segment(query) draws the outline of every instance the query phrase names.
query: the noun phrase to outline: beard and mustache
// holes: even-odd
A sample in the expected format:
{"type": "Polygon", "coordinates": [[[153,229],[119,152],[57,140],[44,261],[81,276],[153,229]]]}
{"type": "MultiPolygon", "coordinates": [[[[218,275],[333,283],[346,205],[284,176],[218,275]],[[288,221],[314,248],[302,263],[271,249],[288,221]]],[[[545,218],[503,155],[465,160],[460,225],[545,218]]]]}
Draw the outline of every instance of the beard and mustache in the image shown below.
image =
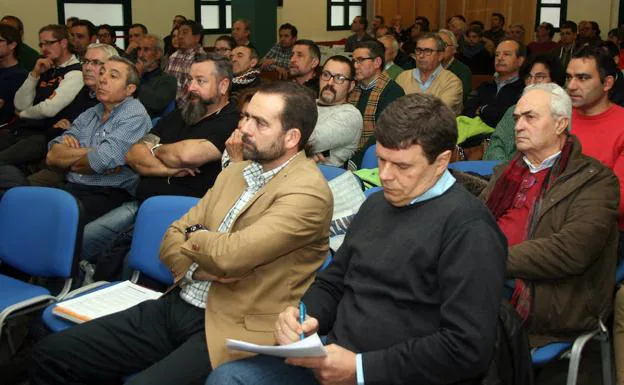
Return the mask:
{"type": "Polygon", "coordinates": [[[205,99],[198,95],[191,93],[188,102],[182,107],[181,112],[182,117],[184,121],[188,126],[192,126],[200,122],[207,114],[210,106],[218,103],[219,99],[216,95],[210,98],[205,98],[205,99]]]}

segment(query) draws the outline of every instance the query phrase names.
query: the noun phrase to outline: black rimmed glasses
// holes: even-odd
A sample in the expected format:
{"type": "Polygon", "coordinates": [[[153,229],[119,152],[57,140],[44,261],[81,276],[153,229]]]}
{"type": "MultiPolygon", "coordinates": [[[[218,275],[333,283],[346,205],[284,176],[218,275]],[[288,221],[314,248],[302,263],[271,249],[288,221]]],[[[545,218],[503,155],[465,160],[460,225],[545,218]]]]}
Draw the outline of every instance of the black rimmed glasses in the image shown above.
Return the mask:
{"type": "Polygon", "coordinates": [[[343,84],[345,81],[349,81],[353,80],[341,74],[333,74],[328,71],[323,71],[320,76],[320,79],[324,81],[329,81],[333,78],[335,83],[341,85],[339,84],[343,84]]]}
{"type": "Polygon", "coordinates": [[[429,48],[418,48],[418,46],[415,50],[415,54],[418,55],[430,56],[435,52],[443,52],[440,50],[436,50],[429,48]]]}
{"type": "Polygon", "coordinates": [[[56,39],[58,40],[45,40],[39,43],[39,48],[48,47],[56,43],[60,42],[60,40],[56,39]]]}

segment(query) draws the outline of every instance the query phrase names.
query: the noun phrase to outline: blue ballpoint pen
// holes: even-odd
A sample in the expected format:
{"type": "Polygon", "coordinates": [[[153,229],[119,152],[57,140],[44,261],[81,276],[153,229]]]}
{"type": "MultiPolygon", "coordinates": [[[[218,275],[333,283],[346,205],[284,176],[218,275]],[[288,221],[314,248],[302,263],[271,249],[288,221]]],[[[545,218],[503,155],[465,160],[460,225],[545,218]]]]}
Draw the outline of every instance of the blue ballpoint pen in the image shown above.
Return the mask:
{"type": "MultiPolygon", "coordinates": [[[[300,323],[302,326],[305,320],[306,310],[306,308],[303,302],[300,302],[299,305],[299,315],[300,323]]],[[[302,331],[301,335],[301,339],[302,341],[305,337],[304,333],[302,331]]]]}

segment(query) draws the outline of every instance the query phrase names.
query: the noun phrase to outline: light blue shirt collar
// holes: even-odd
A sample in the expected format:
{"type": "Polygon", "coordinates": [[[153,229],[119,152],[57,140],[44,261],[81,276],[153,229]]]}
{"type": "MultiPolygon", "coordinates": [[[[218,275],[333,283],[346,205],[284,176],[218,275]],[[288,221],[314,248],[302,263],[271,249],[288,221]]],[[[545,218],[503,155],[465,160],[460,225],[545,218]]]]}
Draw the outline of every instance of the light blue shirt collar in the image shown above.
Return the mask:
{"type": "Polygon", "coordinates": [[[528,167],[531,174],[532,173],[533,174],[549,168],[553,166],[558,157],[561,155],[561,151],[558,152],[545,159],[540,165],[536,166],[532,164],[526,156],[523,156],[523,160],[528,167]]]}
{"type": "Polygon", "coordinates": [[[410,202],[410,205],[432,199],[441,195],[451,188],[456,181],[452,174],[447,170],[445,171],[439,180],[428,190],[410,202]]]}
{"type": "Polygon", "coordinates": [[[518,80],[519,79],[519,75],[517,75],[513,77],[506,80],[499,80],[500,75],[497,73],[494,74],[494,79],[497,86],[497,92],[498,92],[505,86],[518,80]]]}
{"type": "Polygon", "coordinates": [[[426,81],[423,83],[421,79],[421,73],[419,69],[418,68],[414,69],[412,74],[413,74],[414,79],[419,83],[421,91],[426,91],[444,68],[440,65],[438,65],[438,66],[426,81]]]}

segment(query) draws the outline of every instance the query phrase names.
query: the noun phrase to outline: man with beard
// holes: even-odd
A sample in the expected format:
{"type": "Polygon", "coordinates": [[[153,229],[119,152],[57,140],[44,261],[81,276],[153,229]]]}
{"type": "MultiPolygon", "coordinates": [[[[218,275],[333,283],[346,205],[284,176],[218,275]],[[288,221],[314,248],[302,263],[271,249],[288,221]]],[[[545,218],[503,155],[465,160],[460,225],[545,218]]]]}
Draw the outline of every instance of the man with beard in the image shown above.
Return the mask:
{"type": "MultiPolygon", "coordinates": [[[[187,384],[200,382],[218,365],[250,355],[226,349],[225,337],[261,344],[276,344],[272,331],[280,311],[297,303],[326,257],[333,202],[327,183],[313,161],[307,159],[303,150],[318,118],[315,103],[303,87],[291,82],[273,82],[262,86],[252,98],[238,125],[243,135],[245,157],[250,161],[235,163],[226,168],[198,204],[170,226],[163,239],[160,256],[176,277],[176,287],[159,299],[146,302],[121,312],[78,325],[63,332],[49,336],[35,349],[30,381],[32,385],[97,382],[108,383],[116,382],[123,377],[137,372],[125,384],[187,384]]],[[[223,102],[230,81],[210,82],[219,67],[227,67],[225,59],[216,59],[191,66],[191,92],[223,102]]],[[[211,105],[209,119],[219,115],[211,105]]]]}
{"type": "Polygon", "coordinates": [[[144,106],[152,118],[160,115],[175,97],[177,84],[175,78],[161,70],[160,63],[163,56],[163,41],[154,35],[149,34],[141,38],[138,44],[137,49],[138,59],[136,65],[138,72],[141,77],[141,81],[138,93],[138,98],[144,106]]]}
{"type": "MultiPolygon", "coordinates": [[[[239,116],[235,101],[229,102],[229,92],[232,76],[232,67],[227,58],[201,55],[197,58],[190,71],[191,80],[188,91],[190,102],[182,109],[177,109],[161,119],[151,131],[130,148],[126,156],[127,163],[140,177],[136,193],[137,200],[127,202],[118,208],[99,218],[85,227],[81,257],[86,263],[96,264],[101,254],[115,244],[121,234],[131,228],[140,203],[151,196],[162,195],[172,195],[202,197],[212,186],[221,169],[220,161],[221,155],[225,148],[225,141],[236,127],[239,116]]],[[[88,266],[81,264],[84,270],[89,272],[88,266]]],[[[88,282],[90,277],[85,278],[88,282]]]]}
{"type": "Polygon", "coordinates": [[[321,60],[321,55],[319,47],[312,40],[298,40],[293,44],[292,54],[289,67],[289,74],[292,80],[297,83],[305,86],[312,90],[315,96],[319,91],[319,80],[316,72],[321,60]]]}
{"type": "Polygon", "coordinates": [[[316,162],[343,167],[357,149],[363,125],[363,119],[358,109],[348,102],[348,95],[354,88],[356,83],[354,79],[355,70],[352,62],[347,58],[341,55],[331,56],[326,62],[320,76],[320,93],[317,101],[318,117],[317,123],[310,139],[311,148],[316,162]]]}

